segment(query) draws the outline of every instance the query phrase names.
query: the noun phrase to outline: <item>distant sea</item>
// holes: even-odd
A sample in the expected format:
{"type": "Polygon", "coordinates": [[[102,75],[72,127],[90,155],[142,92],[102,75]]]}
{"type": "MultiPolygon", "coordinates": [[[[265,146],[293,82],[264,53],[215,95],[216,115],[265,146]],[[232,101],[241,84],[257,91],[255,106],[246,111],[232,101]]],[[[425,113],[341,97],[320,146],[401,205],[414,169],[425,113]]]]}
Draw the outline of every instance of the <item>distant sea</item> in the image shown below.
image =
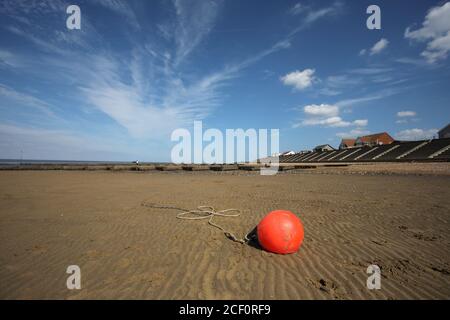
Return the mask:
{"type": "MultiPolygon", "coordinates": [[[[7,166],[9,165],[14,166],[21,165],[44,164],[51,164],[74,165],[98,165],[105,164],[118,165],[131,164],[135,161],[85,161],[63,160],[41,160],[19,159],[0,159],[0,166],[7,166]]],[[[155,162],[139,162],[139,164],[155,164],[155,162]]],[[[159,165],[162,162],[158,162],[159,165]]]]}

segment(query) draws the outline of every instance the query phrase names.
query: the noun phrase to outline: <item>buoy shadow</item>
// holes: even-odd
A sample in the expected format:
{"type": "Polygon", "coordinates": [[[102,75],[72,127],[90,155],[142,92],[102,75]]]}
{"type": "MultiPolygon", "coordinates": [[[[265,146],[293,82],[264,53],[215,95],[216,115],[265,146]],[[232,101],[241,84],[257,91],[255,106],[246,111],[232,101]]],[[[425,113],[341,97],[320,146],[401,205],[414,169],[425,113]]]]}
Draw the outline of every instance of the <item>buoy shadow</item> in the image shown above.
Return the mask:
{"type": "Polygon", "coordinates": [[[257,235],[257,227],[255,227],[247,234],[248,242],[247,240],[247,245],[256,249],[263,250],[262,246],[259,243],[257,235]]]}

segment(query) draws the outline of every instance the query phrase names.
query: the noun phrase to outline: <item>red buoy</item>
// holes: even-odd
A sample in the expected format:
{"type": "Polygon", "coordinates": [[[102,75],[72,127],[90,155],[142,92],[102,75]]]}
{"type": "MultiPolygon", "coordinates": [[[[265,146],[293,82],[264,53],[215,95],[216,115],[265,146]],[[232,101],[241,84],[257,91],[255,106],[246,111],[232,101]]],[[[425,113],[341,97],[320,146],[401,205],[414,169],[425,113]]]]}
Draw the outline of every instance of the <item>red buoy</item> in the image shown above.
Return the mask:
{"type": "Polygon", "coordinates": [[[266,215],[260,222],[257,227],[257,234],[260,245],[266,250],[275,253],[284,254],[293,253],[297,251],[302,243],[304,238],[304,231],[302,223],[300,219],[290,211],[282,210],[275,210],[266,215]]]}

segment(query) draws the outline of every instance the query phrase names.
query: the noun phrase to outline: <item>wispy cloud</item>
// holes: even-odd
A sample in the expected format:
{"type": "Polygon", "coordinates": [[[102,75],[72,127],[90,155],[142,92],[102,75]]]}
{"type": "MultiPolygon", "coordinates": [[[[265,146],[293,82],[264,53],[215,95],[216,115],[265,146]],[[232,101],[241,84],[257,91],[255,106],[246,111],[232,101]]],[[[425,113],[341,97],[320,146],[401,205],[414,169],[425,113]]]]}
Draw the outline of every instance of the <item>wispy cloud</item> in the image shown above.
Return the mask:
{"type": "MultiPolygon", "coordinates": [[[[180,32],[174,40],[176,44],[176,54],[173,59],[170,54],[163,55],[162,59],[154,57],[158,54],[151,54],[154,63],[165,63],[155,70],[162,70],[163,74],[158,73],[166,84],[161,88],[164,95],[159,94],[154,100],[152,93],[148,93],[149,99],[145,98],[142,89],[148,87],[144,82],[146,78],[141,72],[139,55],[133,57],[131,64],[131,73],[134,84],[128,85],[121,80],[119,72],[122,69],[117,61],[100,59],[100,65],[91,69],[93,73],[87,77],[93,79],[81,87],[82,92],[90,103],[128,129],[133,136],[137,137],[166,133],[173,128],[190,123],[195,119],[202,119],[209,115],[221,102],[221,94],[220,89],[231,79],[237,77],[242,70],[268,56],[281,50],[289,48],[292,37],[292,33],[269,47],[239,62],[227,65],[220,70],[199,77],[194,81],[188,83],[177,75],[176,68],[200,43],[212,28],[221,4],[216,2],[201,2],[189,3],[174,1],[177,17],[177,28],[180,32]],[[206,16],[200,17],[196,15],[202,12],[209,12],[206,16]]],[[[307,23],[311,23],[332,10],[323,11],[307,23]]]]}
{"type": "Polygon", "coordinates": [[[365,55],[367,52],[370,56],[378,54],[385,50],[387,47],[389,43],[389,42],[387,39],[383,38],[377,42],[369,49],[362,49],[359,53],[359,55],[365,55]]]}
{"type": "Polygon", "coordinates": [[[133,28],[137,30],[141,29],[141,27],[137,18],[133,10],[132,10],[128,1],[114,0],[94,0],[93,2],[104,7],[109,9],[118,14],[126,18],[127,23],[129,23],[133,28]]]}
{"type": "Polygon", "coordinates": [[[89,70],[85,70],[84,83],[80,85],[81,92],[88,102],[115,120],[124,127],[136,138],[159,138],[177,127],[184,126],[196,119],[203,119],[219,104],[221,96],[219,90],[234,73],[225,71],[209,74],[187,84],[181,78],[169,76],[165,78],[165,84],[161,87],[162,93],[157,93],[148,89],[146,79],[140,72],[138,58],[134,58],[127,72],[132,75],[133,82],[129,85],[121,76],[124,67],[116,59],[96,56],[90,59],[96,63],[90,65],[89,70]]]}
{"type": "MultiPolygon", "coordinates": [[[[291,38],[299,32],[309,27],[314,23],[323,18],[328,17],[338,16],[343,12],[344,4],[339,1],[335,1],[332,5],[325,7],[318,8],[314,8],[310,6],[303,6],[305,7],[297,6],[297,15],[303,16],[302,17],[301,23],[294,29],[290,32],[287,38],[291,38]]],[[[292,9],[295,11],[295,5],[292,9]]]]}
{"type": "Polygon", "coordinates": [[[37,36],[33,35],[33,34],[15,26],[9,26],[7,29],[11,32],[16,35],[24,38],[28,40],[34,44],[39,50],[49,53],[58,54],[62,55],[70,53],[70,50],[64,49],[52,43],[50,39],[45,40],[37,36]]]}
{"type": "Polygon", "coordinates": [[[346,74],[342,74],[338,75],[333,75],[329,76],[321,82],[323,87],[318,91],[320,95],[333,96],[339,95],[349,88],[353,88],[363,83],[362,77],[346,74]]]}
{"type": "Polygon", "coordinates": [[[319,10],[310,10],[307,14],[305,19],[305,23],[309,25],[310,24],[326,16],[330,16],[339,14],[341,11],[343,6],[341,2],[335,2],[332,6],[318,9],[319,10]]]}
{"type": "Polygon", "coordinates": [[[24,159],[59,160],[86,160],[86,154],[89,154],[91,160],[133,160],[140,154],[135,150],[112,138],[108,139],[101,138],[83,135],[78,132],[73,132],[66,130],[56,130],[7,124],[0,124],[0,158],[7,159],[19,159],[22,155],[24,159]]]}
{"type": "Polygon", "coordinates": [[[303,4],[299,2],[295,4],[289,9],[289,13],[293,15],[297,15],[307,10],[307,7],[303,4]]]}
{"type": "Polygon", "coordinates": [[[6,107],[12,105],[16,105],[27,108],[32,108],[46,115],[51,117],[55,116],[54,112],[51,109],[53,108],[48,103],[29,94],[17,91],[4,85],[0,84],[0,97],[2,98],[0,104],[1,107],[6,107]]]}
{"type": "Polygon", "coordinates": [[[419,67],[430,67],[430,65],[425,59],[413,58],[406,57],[403,57],[395,59],[396,62],[400,63],[414,66],[419,67]]]}
{"type": "Polygon", "coordinates": [[[23,62],[14,54],[9,51],[0,49],[0,69],[3,65],[3,67],[11,67],[15,68],[23,66],[23,62]]]}
{"type": "Polygon", "coordinates": [[[174,0],[174,5],[176,12],[177,20],[173,34],[177,49],[176,47],[175,65],[181,63],[202,41],[211,31],[214,26],[222,4],[222,0],[213,1],[209,0],[205,1],[178,0],[174,0]]]}
{"type": "MultiPolygon", "coordinates": [[[[175,56],[170,54],[171,48],[153,50],[149,44],[130,40],[132,46],[126,59],[109,51],[108,46],[103,46],[103,40],[92,25],[88,24],[90,15],[83,13],[82,30],[87,27],[92,31],[80,36],[79,32],[45,32],[45,40],[41,29],[30,29],[25,31],[26,26],[9,26],[9,31],[33,43],[39,50],[41,56],[35,63],[35,67],[44,67],[49,72],[41,72],[40,76],[68,80],[72,87],[79,90],[79,99],[99,110],[127,129],[134,138],[157,139],[176,128],[197,119],[206,117],[220,102],[220,88],[230,79],[236,75],[240,67],[226,67],[219,71],[185,76],[177,70],[177,66],[200,42],[209,31],[220,5],[215,2],[197,1],[188,3],[175,1],[178,36],[175,40],[175,56]],[[97,43],[96,53],[79,52],[82,48],[86,48],[87,43],[97,43]],[[74,34],[84,41],[83,45],[74,48],[74,34]],[[208,12],[208,17],[203,16],[208,12]]],[[[98,1],[97,3],[132,20],[135,16],[131,8],[124,1],[98,1]]],[[[46,110],[44,103],[29,99],[28,104],[46,110]]],[[[11,57],[3,51],[1,62],[11,64],[11,57]]],[[[12,91],[2,86],[2,93],[12,98],[12,91]]],[[[62,8],[50,6],[42,14],[62,8]]],[[[21,11],[21,7],[13,6],[15,11],[21,11]]],[[[274,48],[263,54],[269,54],[278,48],[274,48]]],[[[14,99],[25,99],[15,94],[14,99]]]]}
{"type": "MultiPolygon", "coordinates": [[[[82,10],[82,29],[76,32],[66,31],[63,19],[68,2],[62,1],[16,1],[6,0],[0,4],[0,12],[5,12],[10,16],[17,16],[15,22],[3,27],[33,49],[33,58],[25,73],[48,83],[58,84],[54,94],[64,95],[64,107],[71,113],[79,113],[83,116],[91,112],[97,117],[103,117],[118,125],[123,132],[141,142],[165,137],[175,128],[192,124],[192,120],[205,119],[224,102],[224,88],[233,79],[242,75],[247,68],[280,51],[289,49],[300,31],[323,19],[339,14],[343,8],[339,1],[328,7],[307,7],[295,27],[255,52],[247,52],[233,61],[226,61],[214,66],[196,68],[191,62],[208,45],[207,40],[221,16],[223,1],[174,1],[162,4],[167,10],[166,21],[155,21],[155,31],[149,35],[135,34],[149,21],[140,21],[140,16],[131,2],[113,0],[95,1],[94,5],[106,8],[103,14],[126,21],[125,25],[121,23],[120,34],[115,35],[115,40],[125,34],[125,45],[118,50],[114,50],[115,43],[109,43],[105,37],[96,30],[103,27],[91,15],[89,10],[82,10]],[[43,17],[62,20],[61,26],[56,28],[43,17]],[[36,21],[45,21],[37,24],[40,28],[34,28],[36,21]],[[156,42],[153,37],[159,37],[156,42]]],[[[55,150],[65,144],[79,150],[89,139],[71,140],[75,136],[66,130],[49,129],[39,128],[3,126],[3,132],[10,130],[9,141],[13,141],[13,136],[29,141],[39,139],[55,145],[55,150]],[[61,136],[58,141],[49,138],[52,134],[61,136]]],[[[0,93],[17,104],[23,103],[41,113],[59,113],[50,102],[36,98],[22,90],[15,90],[12,85],[0,87],[0,93]]],[[[18,65],[15,54],[2,48],[0,52],[0,67],[12,68],[18,65]]],[[[314,70],[301,85],[297,80],[295,87],[307,87],[314,82],[314,70]]],[[[86,126],[84,130],[96,137],[95,130],[86,126]]],[[[54,123],[55,127],[63,127],[66,123],[54,123]]]]}
{"type": "Polygon", "coordinates": [[[349,70],[349,73],[353,74],[364,75],[376,75],[389,72],[394,70],[392,68],[384,67],[370,66],[368,67],[358,68],[349,70]]]}
{"type": "Polygon", "coordinates": [[[400,92],[400,89],[387,89],[379,92],[355,98],[341,100],[335,104],[342,108],[345,107],[350,107],[371,101],[383,99],[400,92]]]}
{"type": "MultiPolygon", "coordinates": [[[[68,5],[69,5],[67,1],[59,0],[42,0],[38,1],[34,0],[2,0],[0,3],[0,12],[7,14],[12,17],[15,18],[21,17],[22,23],[24,20],[24,15],[27,15],[27,17],[35,17],[52,14],[64,12],[68,5]]],[[[29,20],[26,17],[25,20],[29,20]]]]}
{"type": "MultiPolygon", "coordinates": [[[[146,99],[142,89],[149,87],[144,82],[147,77],[141,73],[139,54],[135,55],[131,61],[131,70],[133,85],[127,85],[120,78],[119,72],[120,68],[119,63],[109,60],[105,65],[101,63],[90,76],[94,81],[87,81],[87,84],[80,87],[89,102],[127,128],[133,136],[140,137],[158,132],[164,133],[172,128],[187,124],[196,119],[202,119],[209,115],[221,102],[221,90],[229,80],[238,76],[241,71],[264,58],[281,50],[288,49],[294,33],[290,34],[276,42],[271,46],[237,63],[229,64],[215,72],[202,75],[195,80],[187,82],[177,75],[176,69],[193,51],[209,33],[213,27],[221,6],[221,2],[195,2],[175,1],[176,19],[175,29],[177,30],[174,41],[176,45],[175,58],[168,53],[164,55],[162,59],[155,58],[156,54],[152,54],[153,63],[160,64],[155,70],[162,70],[163,74],[154,75],[156,79],[161,77],[165,83],[161,89],[164,94],[158,94],[155,99],[146,99]]],[[[307,20],[309,24],[332,12],[331,8],[307,20]]],[[[148,97],[153,97],[153,93],[148,93],[148,97]]]]}
{"type": "MultiPolygon", "coordinates": [[[[339,101],[334,104],[338,105],[341,108],[352,107],[356,105],[360,105],[367,102],[383,99],[411,90],[415,89],[425,84],[420,83],[413,85],[393,86],[394,83],[388,83],[383,89],[375,91],[372,93],[360,96],[355,98],[345,99],[339,101]]],[[[401,81],[397,82],[401,84],[401,81]]]]}

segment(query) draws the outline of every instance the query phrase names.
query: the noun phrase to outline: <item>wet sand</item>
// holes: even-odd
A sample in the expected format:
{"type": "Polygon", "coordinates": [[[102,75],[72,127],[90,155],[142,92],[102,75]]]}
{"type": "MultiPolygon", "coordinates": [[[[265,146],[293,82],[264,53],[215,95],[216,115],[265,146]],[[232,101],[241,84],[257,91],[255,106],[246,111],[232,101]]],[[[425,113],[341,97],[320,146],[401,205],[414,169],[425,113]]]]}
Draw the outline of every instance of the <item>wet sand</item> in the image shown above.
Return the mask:
{"type": "Polygon", "coordinates": [[[449,299],[450,292],[450,176],[443,174],[360,174],[347,169],[328,169],[325,174],[318,171],[291,171],[273,176],[261,176],[256,172],[162,172],[62,171],[0,171],[0,299],[307,299],[449,299]],[[176,219],[178,211],[143,207],[143,201],[192,209],[200,205],[211,205],[218,209],[237,208],[242,210],[242,216],[233,218],[216,218],[216,222],[241,237],[251,230],[265,214],[275,209],[289,209],[302,219],[305,230],[305,239],[299,253],[284,256],[269,253],[254,247],[233,242],[205,221],[188,221],[176,219]],[[81,269],[81,290],[67,290],[66,285],[66,267],[77,264],[81,269]],[[381,290],[368,290],[366,269],[371,263],[381,266],[381,290]]]}

